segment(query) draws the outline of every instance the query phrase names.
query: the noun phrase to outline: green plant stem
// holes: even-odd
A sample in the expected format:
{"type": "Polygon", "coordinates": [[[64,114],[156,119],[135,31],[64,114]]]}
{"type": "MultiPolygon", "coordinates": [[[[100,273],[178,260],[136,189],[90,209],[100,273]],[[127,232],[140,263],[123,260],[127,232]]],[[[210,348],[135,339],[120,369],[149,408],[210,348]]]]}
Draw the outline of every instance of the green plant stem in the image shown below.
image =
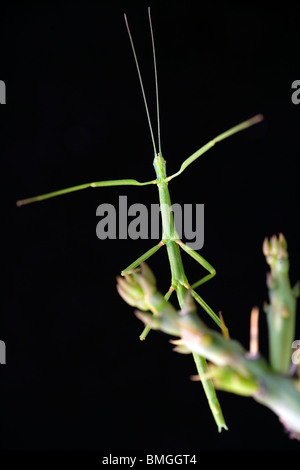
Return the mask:
{"type": "MultiPolygon", "coordinates": [[[[201,380],[206,380],[210,376],[216,388],[245,396],[251,396],[258,402],[269,408],[278,415],[280,420],[292,436],[299,438],[300,434],[300,384],[298,379],[274,371],[264,358],[258,355],[252,356],[235,340],[226,338],[216,331],[208,328],[196,313],[196,306],[190,293],[185,298],[183,309],[179,313],[163,296],[157,289],[154,276],[149,268],[144,263],[140,272],[134,272],[125,278],[118,278],[118,290],[121,296],[126,300],[130,299],[130,305],[137,305],[141,310],[136,311],[137,317],[153,329],[158,329],[170,335],[180,338],[176,343],[175,351],[186,353],[193,353],[201,380]],[[211,362],[207,373],[199,357],[205,358],[211,362]],[[144,313],[149,310],[153,313],[144,313]]],[[[215,409],[214,416],[218,415],[215,409]]],[[[213,407],[215,403],[211,400],[213,407]]]]}
{"type": "MultiPolygon", "coordinates": [[[[155,316],[140,312],[136,313],[139,318],[154,329],[158,329],[172,335],[180,337],[186,350],[198,356],[204,357],[214,364],[209,370],[215,386],[220,389],[242,395],[251,396],[257,401],[271,409],[279,416],[280,420],[291,434],[298,436],[300,432],[300,393],[299,382],[292,378],[275,372],[262,357],[251,358],[243,347],[236,341],[224,338],[221,334],[208,328],[199,318],[193,310],[180,314],[168,304],[155,316]]],[[[174,349],[180,352],[180,347],[174,349]]]]}
{"type": "Polygon", "coordinates": [[[289,275],[289,262],[287,248],[287,242],[281,233],[278,238],[274,235],[270,240],[265,239],[263,246],[263,251],[271,270],[267,277],[267,281],[270,304],[265,306],[267,318],[269,338],[269,349],[270,363],[274,370],[285,374],[289,373],[291,365],[291,346],[295,338],[296,318],[296,300],[298,293],[296,288],[292,289],[290,284],[289,275]]]}

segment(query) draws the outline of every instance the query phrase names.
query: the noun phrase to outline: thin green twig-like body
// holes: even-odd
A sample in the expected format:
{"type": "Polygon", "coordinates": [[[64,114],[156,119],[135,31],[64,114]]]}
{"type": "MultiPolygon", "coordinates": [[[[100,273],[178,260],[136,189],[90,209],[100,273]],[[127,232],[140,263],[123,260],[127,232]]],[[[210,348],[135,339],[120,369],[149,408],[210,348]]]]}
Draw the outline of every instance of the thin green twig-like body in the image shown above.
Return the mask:
{"type": "MultiPolygon", "coordinates": [[[[161,152],[157,76],[154,42],[150,12],[148,8],[154,60],[158,131],[158,153],[157,151],[146,99],[138,63],[126,16],[125,20],[135,60],[146,110],[154,151],[154,166],[156,174],[156,179],[142,183],[132,179],[104,181],[84,184],[21,200],[16,203],[19,206],[88,188],[129,185],[135,186],[156,185],[158,188],[163,230],[162,240],[122,271],[123,276],[129,273],[143,262],[148,259],[162,247],[166,245],[171,273],[171,286],[165,297],[168,300],[172,292],[176,292],[180,308],[184,309],[184,303],[187,292],[191,292],[194,298],[224,331],[224,326],[217,315],[195,291],[195,289],[212,278],[216,273],[215,269],[200,255],[182,242],[177,234],[171,207],[171,202],[168,185],[171,180],[178,176],[192,163],[217,143],[261,121],[264,117],[259,114],[250,119],[243,122],[220,134],[198,150],[183,162],[178,172],[168,177],[166,171],[166,163],[161,152]],[[180,248],[186,252],[208,271],[207,275],[203,276],[200,280],[190,285],[186,276],[181,256],[180,248]]],[[[203,387],[219,430],[227,429],[219,403],[211,380],[205,377],[207,369],[206,360],[196,353],[193,354],[198,373],[202,379],[203,387]]],[[[150,329],[147,325],[139,338],[144,340],[150,329]]]]}

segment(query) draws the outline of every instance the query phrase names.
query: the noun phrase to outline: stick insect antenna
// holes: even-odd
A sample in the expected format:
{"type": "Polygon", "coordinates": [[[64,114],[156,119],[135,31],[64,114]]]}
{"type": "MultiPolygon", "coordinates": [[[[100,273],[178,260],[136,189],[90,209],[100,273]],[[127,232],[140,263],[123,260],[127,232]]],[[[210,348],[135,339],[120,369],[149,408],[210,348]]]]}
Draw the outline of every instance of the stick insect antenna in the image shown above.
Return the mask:
{"type": "Polygon", "coordinates": [[[161,149],[161,144],[160,123],[159,103],[158,88],[158,84],[157,71],[156,58],[155,47],[153,31],[151,18],[150,7],[148,7],[149,24],[150,24],[151,37],[153,53],[154,68],[155,80],[156,100],[157,116],[158,139],[158,144],[160,156],[162,154],[161,149]]]}
{"type": "Polygon", "coordinates": [[[126,26],[130,41],[138,74],[140,84],[145,106],[148,122],[150,131],[155,155],[157,155],[157,153],[154,136],[150,117],[149,112],[148,106],[146,98],[142,79],[135,49],[133,41],[129,27],[126,14],[124,14],[124,15],[126,26]]]}

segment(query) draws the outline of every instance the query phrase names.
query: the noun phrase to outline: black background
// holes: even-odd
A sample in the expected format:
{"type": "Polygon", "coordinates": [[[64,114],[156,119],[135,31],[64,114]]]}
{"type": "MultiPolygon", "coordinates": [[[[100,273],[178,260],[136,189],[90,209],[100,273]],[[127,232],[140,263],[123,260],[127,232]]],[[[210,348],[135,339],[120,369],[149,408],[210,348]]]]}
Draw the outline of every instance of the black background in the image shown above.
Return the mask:
{"type": "MultiPolygon", "coordinates": [[[[17,199],[85,182],[109,179],[132,178],[145,182],[155,177],[152,165],[153,152],[133,59],[123,17],[126,10],[135,42],[152,116],[155,112],[153,68],[146,6],[151,5],[156,45],[160,94],[162,145],[169,175],[178,170],[182,161],[217,134],[261,111],[266,121],[219,144],[169,185],[172,202],[205,204],[205,242],[201,254],[215,266],[218,275],[198,291],[215,311],[222,310],[232,336],[248,346],[250,312],[253,305],[262,306],[267,297],[265,282],[267,267],[261,249],[263,238],[283,231],[289,245],[292,284],[299,278],[299,141],[300,107],[291,103],[291,82],[300,78],[299,47],[300,9],[293,5],[265,7],[251,2],[218,4],[203,2],[66,2],[56,3],[12,2],[1,6],[0,32],[1,50],[1,76],[7,86],[7,104],[0,109],[2,186],[2,266],[0,336],[7,346],[7,365],[0,368],[0,446],[4,449],[174,449],[299,449],[298,442],[289,440],[275,414],[252,400],[218,392],[230,431],[218,434],[200,384],[188,380],[195,370],[191,357],[174,353],[166,335],[154,331],[143,344],[137,339],[143,327],[115,290],[115,276],[156,242],[149,240],[99,240],[95,235],[97,206],[104,202],[117,206],[119,195],[128,195],[128,203],[158,203],[155,186],[89,190],[21,208],[14,206],[17,199]]],[[[170,276],[166,253],[162,250],[149,261],[163,292],[169,288],[170,276]]],[[[202,271],[194,260],[183,257],[190,282],[200,279],[202,271]]],[[[260,319],[261,351],[267,356],[266,326],[263,312],[260,319]]]]}

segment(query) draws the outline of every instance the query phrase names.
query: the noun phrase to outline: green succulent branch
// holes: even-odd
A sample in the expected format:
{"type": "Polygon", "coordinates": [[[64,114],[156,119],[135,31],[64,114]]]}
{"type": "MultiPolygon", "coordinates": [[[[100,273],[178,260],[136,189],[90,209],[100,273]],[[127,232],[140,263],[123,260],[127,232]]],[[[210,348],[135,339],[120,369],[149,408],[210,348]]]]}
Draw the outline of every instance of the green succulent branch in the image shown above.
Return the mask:
{"type": "Polygon", "coordinates": [[[240,343],[225,336],[218,332],[207,327],[198,316],[192,295],[187,292],[183,310],[177,311],[157,289],[154,275],[146,264],[142,264],[140,269],[134,271],[123,278],[119,277],[117,287],[119,293],[126,302],[139,309],[134,313],[144,324],[178,338],[171,341],[175,346],[174,350],[180,353],[196,353],[210,362],[205,378],[211,379],[216,388],[245,396],[250,396],[275,412],[292,437],[299,438],[300,434],[300,382],[298,378],[289,374],[291,359],[291,346],[294,339],[295,329],[296,293],[290,286],[288,276],[288,263],[287,246],[284,238],[281,234],[278,239],[272,236],[271,241],[265,240],[263,250],[271,269],[271,273],[268,277],[270,301],[267,312],[270,340],[270,364],[258,354],[246,351],[240,343]],[[280,353],[274,349],[279,348],[280,353]]]}
{"type": "Polygon", "coordinates": [[[269,241],[266,237],[263,244],[263,252],[271,269],[267,276],[267,283],[269,294],[270,304],[265,306],[265,310],[267,317],[269,336],[269,350],[270,364],[276,372],[289,373],[291,362],[291,345],[295,338],[296,312],[296,299],[299,294],[299,287],[298,283],[294,288],[291,288],[290,282],[288,274],[289,270],[289,262],[287,248],[287,242],[281,233],[278,238],[274,235],[269,241]]]}

